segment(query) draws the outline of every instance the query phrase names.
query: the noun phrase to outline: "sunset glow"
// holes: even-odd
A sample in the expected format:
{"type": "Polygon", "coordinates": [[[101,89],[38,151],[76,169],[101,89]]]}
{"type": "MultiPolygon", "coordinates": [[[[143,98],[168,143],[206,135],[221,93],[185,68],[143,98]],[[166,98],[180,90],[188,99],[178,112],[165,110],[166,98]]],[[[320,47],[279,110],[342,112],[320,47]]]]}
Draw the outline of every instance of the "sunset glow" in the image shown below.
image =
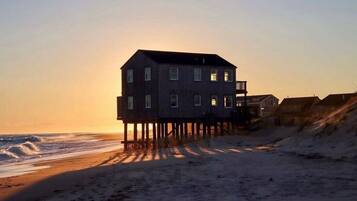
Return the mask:
{"type": "Polygon", "coordinates": [[[239,80],[248,80],[248,94],[273,94],[281,99],[288,96],[306,96],[317,95],[322,98],[331,93],[353,92],[357,90],[357,37],[357,1],[351,1],[287,1],[283,0],[267,1],[244,1],[229,0],[223,1],[206,0],[202,1],[86,1],[1,1],[0,9],[0,134],[38,132],[121,132],[121,124],[116,119],[116,96],[121,94],[121,81],[120,68],[129,57],[138,49],[149,49],[175,51],[216,53],[238,66],[237,75],[239,80]]]}

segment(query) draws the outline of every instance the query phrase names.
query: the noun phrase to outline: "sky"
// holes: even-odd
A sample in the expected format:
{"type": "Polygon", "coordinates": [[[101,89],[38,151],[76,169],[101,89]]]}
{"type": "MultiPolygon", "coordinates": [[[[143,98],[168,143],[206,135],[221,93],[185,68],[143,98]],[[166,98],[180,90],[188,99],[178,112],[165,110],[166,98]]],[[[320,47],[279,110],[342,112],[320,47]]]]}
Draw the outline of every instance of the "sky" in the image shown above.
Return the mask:
{"type": "Polygon", "coordinates": [[[357,92],[357,0],[269,0],[178,0],[153,0],[149,1],[141,0],[60,0],[0,0],[0,133],[97,132],[116,132],[121,130],[120,122],[116,120],[116,96],[121,95],[121,83],[120,68],[129,57],[138,49],[149,49],[194,52],[216,53],[238,66],[237,75],[239,80],[248,80],[249,94],[273,94],[281,100],[286,97],[318,95],[322,99],[329,93],[357,92]]]}

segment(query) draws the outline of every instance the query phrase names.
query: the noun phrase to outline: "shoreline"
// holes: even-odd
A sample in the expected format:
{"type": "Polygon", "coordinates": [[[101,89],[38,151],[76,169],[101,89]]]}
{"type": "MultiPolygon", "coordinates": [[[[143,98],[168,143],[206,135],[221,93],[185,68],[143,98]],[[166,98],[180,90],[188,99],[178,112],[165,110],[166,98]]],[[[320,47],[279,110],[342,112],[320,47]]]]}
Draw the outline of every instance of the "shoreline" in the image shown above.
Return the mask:
{"type": "MultiPolygon", "coordinates": [[[[122,148],[112,151],[99,152],[95,153],[85,153],[78,155],[72,156],[56,159],[52,159],[41,161],[36,162],[33,164],[28,164],[34,166],[34,172],[26,173],[14,176],[0,178],[0,200],[5,200],[10,196],[14,194],[22,191],[23,189],[33,185],[36,183],[56,175],[68,172],[81,170],[98,166],[104,161],[110,158],[118,155],[123,153],[123,149],[122,148]],[[36,167],[45,167],[37,170],[36,171],[36,167]]],[[[96,137],[104,141],[113,141],[118,140],[118,143],[120,143],[120,136],[112,134],[97,134],[96,137]]]]}
{"type": "Polygon", "coordinates": [[[46,161],[35,164],[35,166],[44,166],[49,165],[50,167],[43,169],[38,170],[32,173],[16,176],[4,178],[0,178],[0,200],[5,200],[9,197],[37,183],[46,179],[60,174],[69,172],[82,170],[99,166],[107,159],[122,154],[122,150],[117,150],[119,151],[114,151],[102,153],[90,154],[79,156],[61,159],[52,161],[46,161]]]}

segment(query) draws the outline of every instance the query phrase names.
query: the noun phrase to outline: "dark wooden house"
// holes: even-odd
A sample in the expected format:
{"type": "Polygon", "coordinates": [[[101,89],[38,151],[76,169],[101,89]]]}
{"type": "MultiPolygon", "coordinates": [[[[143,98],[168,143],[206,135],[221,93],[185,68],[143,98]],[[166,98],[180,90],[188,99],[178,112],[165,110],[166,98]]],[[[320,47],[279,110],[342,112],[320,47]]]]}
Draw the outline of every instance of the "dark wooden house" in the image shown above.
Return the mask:
{"type": "Polygon", "coordinates": [[[316,96],[311,96],[313,97],[304,97],[286,98],[282,101],[277,110],[276,114],[278,118],[279,123],[285,125],[287,124],[292,125],[301,124],[305,122],[305,120],[311,116],[311,109],[313,105],[317,104],[320,100],[320,98],[316,96]]]}
{"type": "Polygon", "coordinates": [[[249,113],[252,118],[263,117],[265,117],[271,115],[275,112],[277,108],[279,103],[279,99],[273,95],[271,94],[267,94],[263,95],[254,95],[246,96],[246,100],[244,97],[237,97],[236,102],[237,100],[237,106],[242,106],[245,102],[246,101],[248,107],[249,113]]]}
{"type": "Polygon", "coordinates": [[[215,54],[191,53],[144,50],[139,50],[121,67],[122,77],[122,96],[117,98],[117,119],[124,122],[125,147],[129,142],[138,143],[136,126],[141,123],[143,135],[141,141],[148,141],[151,135],[153,141],[159,138],[167,137],[168,134],[188,133],[188,128],[187,123],[191,123],[191,133],[198,132],[210,132],[210,129],[205,129],[206,125],[213,122],[213,126],[221,122],[230,121],[232,115],[235,111],[236,99],[236,94],[241,93],[246,94],[246,82],[236,82],[236,66],[215,54]],[[127,124],[134,124],[134,137],[133,141],[127,140],[127,124]],[[153,133],[149,136],[149,122],[151,125],[153,133]]]}
{"type": "Polygon", "coordinates": [[[351,98],[356,97],[357,97],[357,93],[343,93],[341,94],[331,94],[327,96],[319,102],[313,106],[312,110],[314,110],[312,111],[318,115],[321,115],[328,112],[332,111],[342,106],[348,102],[351,98]]]}

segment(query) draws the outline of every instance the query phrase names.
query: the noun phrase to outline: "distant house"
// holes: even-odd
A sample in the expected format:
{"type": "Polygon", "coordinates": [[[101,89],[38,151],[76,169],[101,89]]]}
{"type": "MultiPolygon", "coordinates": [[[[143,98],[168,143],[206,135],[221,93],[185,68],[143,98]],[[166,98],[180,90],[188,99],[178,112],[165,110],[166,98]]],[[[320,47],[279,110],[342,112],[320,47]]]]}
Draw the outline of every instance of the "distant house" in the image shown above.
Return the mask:
{"type": "MultiPolygon", "coordinates": [[[[246,97],[247,105],[248,106],[251,117],[261,117],[268,116],[274,113],[278,106],[279,100],[278,98],[271,94],[268,94],[264,95],[256,95],[248,96],[246,97]]],[[[244,97],[237,97],[237,106],[243,106],[244,102],[244,97]]]]}
{"type": "Polygon", "coordinates": [[[320,101],[320,98],[316,96],[311,96],[313,97],[302,97],[290,98],[286,98],[282,101],[277,110],[276,115],[278,117],[279,123],[284,124],[299,124],[304,122],[310,115],[311,110],[312,106],[320,101]]]}
{"type": "Polygon", "coordinates": [[[328,112],[340,107],[349,101],[351,98],[356,97],[357,97],[357,93],[344,93],[340,94],[331,94],[326,97],[318,103],[313,106],[313,111],[320,114],[328,112]]]}
{"type": "MultiPolygon", "coordinates": [[[[122,89],[122,96],[117,97],[117,119],[124,121],[124,135],[126,136],[127,124],[134,124],[134,142],[136,142],[136,124],[146,125],[141,128],[148,130],[148,123],[152,124],[153,132],[158,131],[158,136],[167,136],[169,132],[168,129],[171,128],[171,132],[183,132],[187,135],[187,122],[192,123],[192,130],[196,124],[199,132],[200,126],[203,122],[203,132],[206,132],[205,128],[205,118],[208,116],[216,122],[229,122],[233,113],[236,111],[236,94],[242,93],[246,95],[246,81],[236,81],[236,66],[216,54],[193,53],[144,50],[138,50],[131,57],[121,68],[122,81],[121,85],[122,89]]],[[[124,138],[124,145],[128,141],[124,138]]],[[[149,136],[148,134],[145,139],[148,140],[149,136]]],[[[206,131],[210,133],[210,128],[206,131]]],[[[155,141],[155,132],[153,137],[155,141]]]]}

